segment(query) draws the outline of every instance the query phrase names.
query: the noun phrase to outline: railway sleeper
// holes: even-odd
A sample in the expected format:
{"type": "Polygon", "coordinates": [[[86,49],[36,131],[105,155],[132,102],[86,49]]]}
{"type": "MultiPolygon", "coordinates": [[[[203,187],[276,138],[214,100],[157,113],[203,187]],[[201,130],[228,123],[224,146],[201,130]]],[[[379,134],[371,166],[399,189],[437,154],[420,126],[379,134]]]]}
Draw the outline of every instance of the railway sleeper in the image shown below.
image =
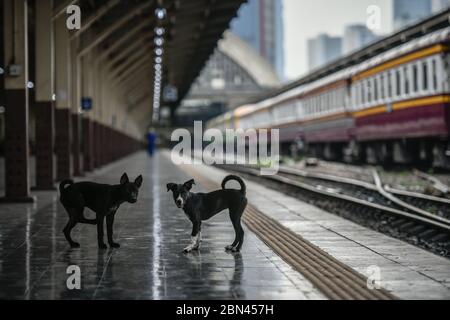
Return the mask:
{"type": "Polygon", "coordinates": [[[449,235],[446,233],[440,233],[430,239],[431,241],[436,242],[442,242],[440,241],[444,242],[442,241],[447,240],[449,239],[449,235]]]}
{"type": "Polygon", "coordinates": [[[433,237],[437,235],[438,232],[434,229],[427,229],[418,234],[418,237],[424,240],[429,240],[433,237]]]}
{"type": "Polygon", "coordinates": [[[428,229],[427,228],[426,226],[422,224],[418,224],[418,225],[408,230],[410,233],[415,235],[419,236],[419,234],[428,229]]]}

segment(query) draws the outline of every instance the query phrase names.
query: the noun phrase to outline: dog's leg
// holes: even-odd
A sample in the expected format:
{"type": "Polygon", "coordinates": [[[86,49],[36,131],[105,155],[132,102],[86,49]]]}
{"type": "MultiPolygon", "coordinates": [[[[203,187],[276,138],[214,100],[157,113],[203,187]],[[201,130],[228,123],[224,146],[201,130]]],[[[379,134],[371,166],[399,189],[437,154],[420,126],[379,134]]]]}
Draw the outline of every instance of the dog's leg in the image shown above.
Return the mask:
{"type": "Polygon", "coordinates": [[[79,212],[78,211],[79,222],[82,223],[94,225],[98,224],[96,219],[89,219],[85,218],[84,213],[84,208],[82,208],[78,210],[79,212]]]}
{"type": "Polygon", "coordinates": [[[193,227],[191,235],[191,242],[183,251],[186,253],[193,251],[191,250],[195,250],[199,249],[200,245],[201,231],[201,222],[193,222],[193,227]]]}
{"type": "Polygon", "coordinates": [[[234,250],[236,246],[237,246],[239,242],[239,238],[240,232],[239,225],[235,217],[234,216],[234,210],[233,213],[230,209],[230,218],[232,222],[235,233],[235,238],[232,244],[225,247],[225,248],[227,251],[234,250]]]}
{"type": "Polygon", "coordinates": [[[235,252],[239,252],[243,244],[244,240],[244,232],[243,228],[241,224],[241,219],[244,211],[247,205],[247,199],[244,199],[243,203],[239,210],[238,219],[238,225],[240,230],[239,237],[239,242],[236,248],[232,250],[235,252]]]}
{"type": "Polygon", "coordinates": [[[107,233],[108,242],[111,248],[119,248],[120,246],[119,244],[114,242],[113,239],[113,226],[115,214],[114,212],[106,217],[107,233]]]}
{"type": "Polygon", "coordinates": [[[98,244],[99,248],[104,249],[108,248],[104,242],[104,226],[103,226],[105,215],[101,214],[97,214],[97,230],[98,244]]]}
{"type": "Polygon", "coordinates": [[[247,204],[247,200],[245,200],[242,204],[241,206],[236,209],[230,209],[230,218],[232,222],[234,230],[235,230],[235,239],[233,243],[225,248],[228,252],[230,250],[234,252],[239,252],[243,244],[244,235],[244,231],[241,224],[241,218],[247,204]]]}
{"type": "Polygon", "coordinates": [[[243,244],[244,238],[244,231],[241,224],[241,221],[239,220],[240,233],[239,234],[239,242],[237,246],[231,250],[234,252],[239,252],[243,244]]]}
{"type": "Polygon", "coordinates": [[[69,216],[69,220],[63,231],[64,234],[66,239],[69,243],[72,248],[79,248],[80,246],[80,244],[72,240],[71,235],[71,231],[75,226],[77,223],[77,222],[74,210],[70,208],[66,208],[67,213],[68,211],[69,216]]]}

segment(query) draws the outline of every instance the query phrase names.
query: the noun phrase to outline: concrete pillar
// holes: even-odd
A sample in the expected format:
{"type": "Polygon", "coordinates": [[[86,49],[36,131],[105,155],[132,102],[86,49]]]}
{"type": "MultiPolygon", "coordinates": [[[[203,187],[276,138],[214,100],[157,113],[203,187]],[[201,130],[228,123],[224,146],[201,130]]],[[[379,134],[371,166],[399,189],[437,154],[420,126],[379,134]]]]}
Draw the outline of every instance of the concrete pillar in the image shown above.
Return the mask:
{"type": "Polygon", "coordinates": [[[72,143],[73,165],[73,173],[76,177],[82,175],[83,169],[82,170],[81,137],[81,127],[80,104],[80,59],[78,55],[79,38],[77,37],[72,40],[70,45],[71,49],[71,88],[72,130],[72,143]]]}
{"type": "Polygon", "coordinates": [[[94,98],[95,102],[94,119],[94,164],[96,168],[102,166],[102,146],[101,123],[102,112],[101,89],[100,64],[95,60],[94,67],[94,72],[93,76],[94,82],[94,98]]]}
{"type": "Polygon", "coordinates": [[[35,82],[36,102],[36,189],[41,190],[49,190],[54,189],[55,173],[56,167],[54,157],[55,121],[55,114],[53,98],[54,90],[54,47],[52,15],[53,13],[53,0],[40,0],[36,5],[36,27],[35,31],[36,41],[36,78],[35,82]]]}
{"type": "Polygon", "coordinates": [[[2,199],[3,202],[31,202],[34,200],[30,195],[28,129],[28,92],[27,88],[28,76],[28,60],[27,13],[27,1],[23,0],[3,0],[4,8],[4,65],[6,66],[5,83],[5,150],[5,198],[2,199]]]}
{"type": "Polygon", "coordinates": [[[56,137],[57,171],[57,180],[61,180],[72,177],[71,138],[72,134],[70,102],[70,50],[69,33],[66,24],[66,18],[64,15],[56,19],[55,24],[55,44],[56,50],[55,54],[56,76],[56,137]]]}
{"type": "MultiPolygon", "coordinates": [[[[92,119],[92,115],[94,111],[90,110],[88,111],[84,111],[83,116],[82,124],[83,140],[83,166],[85,171],[92,171],[94,168],[94,124],[92,119]]],[[[82,92],[81,96],[85,98],[93,98],[92,86],[93,86],[92,76],[91,55],[89,55],[82,57],[82,71],[81,75],[82,81],[81,80],[82,86],[81,85],[82,92]]],[[[95,100],[93,106],[95,109],[95,100]]]]}

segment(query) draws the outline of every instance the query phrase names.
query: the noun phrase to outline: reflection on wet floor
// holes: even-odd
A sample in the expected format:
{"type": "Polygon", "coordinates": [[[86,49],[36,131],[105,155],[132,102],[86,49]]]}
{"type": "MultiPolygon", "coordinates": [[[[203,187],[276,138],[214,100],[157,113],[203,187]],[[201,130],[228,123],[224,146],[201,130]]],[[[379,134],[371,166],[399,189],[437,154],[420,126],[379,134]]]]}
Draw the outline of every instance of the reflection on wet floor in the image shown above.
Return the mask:
{"type": "Polygon", "coordinates": [[[38,193],[38,204],[0,205],[0,299],[298,299],[321,298],[305,279],[287,265],[248,230],[242,253],[232,254],[224,252],[224,247],[232,242],[234,234],[228,215],[224,212],[203,225],[203,242],[200,251],[189,254],[182,253],[182,249],[189,243],[191,226],[184,213],[175,207],[171,196],[165,189],[166,183],[183,181],[189,178],[161,155],[151,159],[141,152],[102,170],[87,179],[108,183],[117,183],[124,170],[133,178],[142,173],[145,179],[137,204],[124,204],[117,212],[115,226],[115,240],[121,244],[121,249],[101,250],[97,248],[96,227],[88,225],[76,225],[71,237],[82,245],[80,249],[70,249],[61,231],[67,221],[66,213],[58,201],[55,193],[38,193]],[[81,271],[81,290],[69,290],[66,283],[68,278],[67,266],[78,265],[81,271]]]}

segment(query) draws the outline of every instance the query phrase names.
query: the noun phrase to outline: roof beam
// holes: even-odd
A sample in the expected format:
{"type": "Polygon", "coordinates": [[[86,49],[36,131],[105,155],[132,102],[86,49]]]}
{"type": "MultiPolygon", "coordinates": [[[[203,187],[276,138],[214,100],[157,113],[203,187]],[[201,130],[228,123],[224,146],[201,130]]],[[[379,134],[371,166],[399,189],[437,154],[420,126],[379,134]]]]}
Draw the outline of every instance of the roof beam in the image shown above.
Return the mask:
{"type": "Polygon", "coordinates": [[[76,31],[71,37],[71,39],[78,37],[85,31],[94,23],[99,19],[105,15],[109,10],[115,6],[120,3],[120,0],[109,0],[109,1],[97,10],[85,21],[83,23],[81,27],[81,29],[77,30],[76,31]]]}
{"type": "Polygon", "coordinates": [[[109,47],[104,51],[100,54],[99,61],[105,60],[104,59],[110,54],[120,48],[128,39],[136,34],[142,30],[147,26],[149,25],[149,21],[145,20],[144,20],[122,36],[117,40],[109,47]]]}
{"type": "Polygon", "coordinates": [[[152,84],[151,86],[151,81],[142,82],[138,85],[131,91],[127,94],[127,101],[131,103],[132,104],[136,104],[136,103],[142,95],[144,93],[153,93],[152,84]]]}
{"type": "Polygon", "coordinates": [[[114,67],[118,62],[124,59],[129,55],[135,52],[140,48],[147,45],[146,44],[145,42],[142,38],[141,41],[137,41],[132,44],[129,46],[124,50],[120,52],[110,60],[107,64],[107,68],[110,69],[114,67]]]}
{"type": "Polygon", "coordinates": [[[128,57],[128,58],[125,62],[121,64],[116,68],[111,71],[110,75],[111,77],[115,77],[121,74],[126,70],[128,69],[136,63],[140,62],[144,59],[141,59],[147,56],[147,55],[150,56],[150,54],[148,54],[149,48],[149,46],[143,46],[137,51],[132,55],[128,57]]]}
{"type": "Polygon", "coordinates": [[[143,61],[138,60],[133,63],[133,65],[126,70],[121,74],[117,75],[116,79],[112,79],[114,87],[116,85],[117,85],[121,83],[123,79],[136,72],[140,69],[144,69],[148,66],[152,66],[152,62],[149,58],[148,61],[142,60],[143,61]]]}
{"type": "Polygon", "coordinates": [[[66,1],[53,10],[53,15],[52,19],[54,20],[56,19],[63,14],[67,12],[67,7],[68,7],[77,3],[79,1],[77,0],[66,0],[66,1]]]}
{"type": "Polygon", "coordinates": [[[129,72],[124,73],[120,78],[114,85],[119,86],[123,84],[126,84],[125,93],[127,89],[131,88],[138,84],[139,82],[143,81],[145,77],[153,77],[153,75],[148,73],[147,74],[147,70],[152,68],[152,65],[148,62],[144,63],[144,67],[140,67],[134,74],[129,72]],[[132,77],[131,79],[129,78],[132,77]]]}
{"type": "Polygon", "coordinates": [[[134,17],[134,16],[153,4],[153,0],[148,0],[147,2],[141,3],[133,8],[124,16],[120,19],[116,21],[104,30],[99,34],[93,37],[91,41],[83,46],[83,48],[79,52],[79,57],[83,56],[103,41],[114,32],[125,24],[134,17]]]}
{"type": "Polygon", "coordinates": [[[127,113],[133,113],[133,111],[139,110],[139,106],[140,108],[146,100],[151,101],[152,95],[152,93],[151,92],[147,92],[142,95],[134,102],[127,108],[127,113]]]}

